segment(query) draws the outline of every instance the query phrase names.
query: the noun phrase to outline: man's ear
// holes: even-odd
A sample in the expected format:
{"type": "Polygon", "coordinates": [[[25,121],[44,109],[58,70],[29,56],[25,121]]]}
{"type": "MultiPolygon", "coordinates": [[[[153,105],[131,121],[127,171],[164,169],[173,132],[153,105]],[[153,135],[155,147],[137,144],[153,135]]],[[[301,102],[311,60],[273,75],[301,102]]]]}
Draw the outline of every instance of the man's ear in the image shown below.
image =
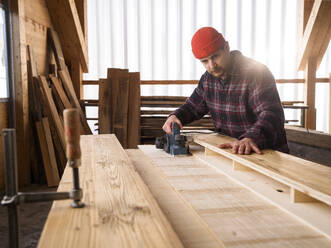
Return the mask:
{"type": "Polygon", "coordinates": [[[224,50],[228,52],[230,51],[230,49],[228,41],[226,41],[224,46],[224,50]]]}

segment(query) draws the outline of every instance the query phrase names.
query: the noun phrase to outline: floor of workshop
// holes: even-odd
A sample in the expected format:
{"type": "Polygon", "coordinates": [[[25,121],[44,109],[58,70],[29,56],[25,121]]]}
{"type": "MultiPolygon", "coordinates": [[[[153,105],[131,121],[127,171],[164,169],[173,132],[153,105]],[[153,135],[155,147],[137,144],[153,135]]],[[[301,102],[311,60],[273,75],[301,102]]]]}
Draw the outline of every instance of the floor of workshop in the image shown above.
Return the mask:
{"type": "MultiPolygon", "coordinates": [[[[38,241],[49,211],[53,202],[40,202],[42,203],[22,204],[20,207],[19,215],[20,241],[20,248],[32,248],[37,247],[38,241]]],[[[5,248],[9,247],[8,240],[8,216],[6,207],[0,206],[0,248],[5,248]]],[[[38,191],[56,191],[56,188],[49,188],[45,186],[36,185],[34,186],[30,186],[27,188],[19,189],[20,192],[35,191],[38,189],[38,191]]],[[[0,192],[0,199],[2,200],[5,192],[0,192]]]]}

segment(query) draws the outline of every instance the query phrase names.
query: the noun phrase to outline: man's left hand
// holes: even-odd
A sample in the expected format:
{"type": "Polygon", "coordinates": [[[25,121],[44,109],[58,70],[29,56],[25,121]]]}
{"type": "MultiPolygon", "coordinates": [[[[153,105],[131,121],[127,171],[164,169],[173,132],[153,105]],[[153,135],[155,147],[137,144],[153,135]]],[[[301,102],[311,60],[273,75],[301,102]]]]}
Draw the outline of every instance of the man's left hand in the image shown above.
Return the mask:
{"type": "Polygon", "coordinates": [[[255,143],[251,138],[245,138],[241,140],[237,140],[229,143],[226,143],[219,145],[219,148],[232,148],[232,152],[236,154],[236,153],[241,154],[245,154],[247,155],[254,151],[258,154],[263,154],[255,143]]]}

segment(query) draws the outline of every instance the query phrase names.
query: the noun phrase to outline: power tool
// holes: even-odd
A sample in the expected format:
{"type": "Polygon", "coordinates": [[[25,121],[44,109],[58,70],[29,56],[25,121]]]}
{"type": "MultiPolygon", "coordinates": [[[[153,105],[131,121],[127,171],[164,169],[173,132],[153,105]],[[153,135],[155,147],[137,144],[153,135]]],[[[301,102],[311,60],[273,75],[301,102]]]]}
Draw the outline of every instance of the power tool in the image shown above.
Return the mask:
{"type": "Polygon", "coordinates": [[[172,124],[172,134],[165,134],[167,135],[161,137],[157,137],[155,142],[156,148],[165,150],[166,152],[172,154],[170,155],[175,155],[188,154],[189,152],[189,148],[187,144],[187,137],[183,135],[180,134],[180,127],[178,123],[174,122],[172,124]]]}

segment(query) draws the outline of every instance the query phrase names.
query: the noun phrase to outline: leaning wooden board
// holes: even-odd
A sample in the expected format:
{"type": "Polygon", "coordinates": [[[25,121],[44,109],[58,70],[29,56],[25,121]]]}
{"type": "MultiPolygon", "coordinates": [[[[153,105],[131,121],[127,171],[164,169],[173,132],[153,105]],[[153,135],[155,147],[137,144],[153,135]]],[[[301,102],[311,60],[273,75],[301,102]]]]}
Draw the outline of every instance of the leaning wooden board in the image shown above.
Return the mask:
{"type": "MultiPolygon", "coordinates": [[[[153,146],[144,145],[139,147],[147,156],[153,160],[153,164],[161,170],[171,185],[192,207],[201,218],[207,223],[209,227],[222,242],[227,247],[320,247],[331,247],[331,240],[280,209],[266,200],[258,196],[246,188],[237,183],[226,175],[215,169],[194,156],[178,156],[174,157],[161,150],[158,150],[153,146]]],[[[279,182],[275,181],[266,182],[276,189],[282,186],[279,182]]],[[[247,177],[253,181],[263,179],[260,177],[247,177]]],[[[153,196],[158,200],[159,196],[157,194],[153,196]]],[[[141,156],[140,160],[145,160],[141,156]]],[[[177,228],[171,221],[175,229],[177,228]]],[[[261,186],[267,187],[267,184],[261,186]]]]}
{"type": "MultiPolygon", "coordinates": [[[[130,160],[114,135],[91,135],[81,136],[82,164],[80,168],[80,178],[84,196],[83,201],[87,207],[80,209],[70,209],[70,200],[54,202],[43,230],[38,247],[130,247],[182,247],[182,244],[145,184],[135,171],[130,160]]],[[[58,191],[69,191],[72,187],[72,179],[71,168],[67,167],[61,180],[58,191]]]]}

